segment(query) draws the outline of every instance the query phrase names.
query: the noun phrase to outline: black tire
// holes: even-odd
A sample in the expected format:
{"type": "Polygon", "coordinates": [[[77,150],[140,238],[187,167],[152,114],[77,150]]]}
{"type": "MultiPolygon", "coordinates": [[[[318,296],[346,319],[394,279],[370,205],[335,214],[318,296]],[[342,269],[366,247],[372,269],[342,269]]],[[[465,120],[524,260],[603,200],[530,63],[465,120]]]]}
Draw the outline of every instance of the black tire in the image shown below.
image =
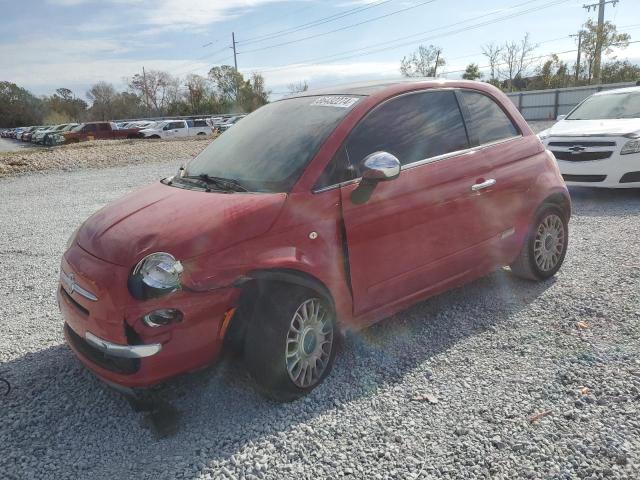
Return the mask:
{"type": "MultiPolygon", "coordinates": [[[[565,214],[558,206],[550,204],[545,204],[538,210],[533,223],[530,228],[521,251],[516,259],[510,266],[513,274],[519,277],[530,280],[539,281],[545,280],[555,275],[562,265],[567,251],[569,232],[567,218],[565,214]],[[561,247],[561,251],[557,253],[557,259],[548,266],[550,268],[543,268],[536,259],[536,237],[539,229],[546,220],[559,218],[562,228],[563,233],[562,240],[558,240],[558,247],[561,247]]],[[[543,242],[539,238],[538,242],[543,242]]]]}
{"type": "MultiPolygon", "coordinates": [[[[336,325],[334,309],[329,301],[313,291],[302,287],[283,283],[272,283],[258,299],[253,317],[247,328],[244,347],[244,357],[247,368],[260,390],[266,396],[277,401],[292,401],[307,394],[322,382],[331,371],[335,358],[339,333],[336,325]],[[291,343],[288,339],[294,315],[303,304],[316,300],[327,313],[327,334],[331,330],[331,342],[329,348],[323,349],[322,344],[318,347],[327,355],[317,376],[310,384],[302,386],[294,382],[287,367],[287,352],[291,343]]],[[[318,351],[316,340],[312,340],[314,351],[318,351]]],[[[306,341],[301,341],[299,345],[307,345],[306,341]]],[[[308,335],[302,335],[304,340],[308,335]]]]}

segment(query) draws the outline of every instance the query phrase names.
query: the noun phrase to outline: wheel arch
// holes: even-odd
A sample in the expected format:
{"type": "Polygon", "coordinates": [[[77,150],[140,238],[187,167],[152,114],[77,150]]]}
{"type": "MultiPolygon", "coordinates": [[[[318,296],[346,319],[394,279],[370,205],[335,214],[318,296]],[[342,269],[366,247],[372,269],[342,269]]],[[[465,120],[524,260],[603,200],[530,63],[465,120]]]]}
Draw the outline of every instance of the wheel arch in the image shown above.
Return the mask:
{"type": "Polygon", "coordinates": [[[569,194],[566,192],[562,192],[558,191],[560,192],[555,192],[546,197],[538,208],[537,211],[545,205],[554,205],[560,208],[565,215],[568,222],[571,216],[571,202],[569,194]]]}
{"type": "Polygon", "coordinates": [[[259,296],[267,291],[270,285],[274,283],[283,283],[307,288],[321,295],[329,301],[335,313],[336,309],[334,298],[328,287],[319,279],[308,273],[291,268],[270,268],[250,271],[234,284],[241,290],[236,309],[224,337],[226,346],[237,352],[241,351],[246,330],[253,317],[256,303],[259,296]]]}

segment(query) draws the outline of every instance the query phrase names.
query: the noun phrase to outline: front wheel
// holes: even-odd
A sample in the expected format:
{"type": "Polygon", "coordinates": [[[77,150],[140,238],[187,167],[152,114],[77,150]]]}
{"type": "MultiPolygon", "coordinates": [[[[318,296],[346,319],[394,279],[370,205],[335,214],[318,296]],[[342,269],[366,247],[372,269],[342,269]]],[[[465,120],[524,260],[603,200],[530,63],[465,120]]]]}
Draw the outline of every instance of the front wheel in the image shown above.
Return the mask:
{"type": "Polygon", "coordinates": [[[546,205],[538,213],[533,223],[520,253],[517,258],[511,266],[512,272],[517,276],[532,280],[544,280],[551,277],[560,269],[566,254],[568,243],[568,225],[566,217],[560,209],[553,205],[546,205]]]}
{"type": "Polygon", "coordinates": [[[258,385],[267,396],[279,401],[292,401],[310,392],[324,380],[331,370],[336,355],[336,342],[338,334],[334,311],[329,301],[311,290],[287,284],[274,284],[260,297],[246,335],[244,352],[247,368],[258,385]]]}

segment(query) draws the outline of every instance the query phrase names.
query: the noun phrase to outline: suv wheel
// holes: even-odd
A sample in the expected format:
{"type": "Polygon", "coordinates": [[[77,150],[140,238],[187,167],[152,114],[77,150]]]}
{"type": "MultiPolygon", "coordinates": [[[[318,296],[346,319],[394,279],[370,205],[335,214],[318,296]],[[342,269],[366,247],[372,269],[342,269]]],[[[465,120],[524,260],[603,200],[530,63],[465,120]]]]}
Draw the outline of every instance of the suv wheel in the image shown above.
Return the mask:
{"type": "Polygon", "coordinates": [[[511,267],[512,272],[517,276],[532,280],[543,280],[551,277],[559,270],[564,260],[568,244],[568,224],[565,216],[559,208],[553,205],[545,205],[539,212],[529,232],[520,254],[511,267]]]}
{"type": "Polygon", "coordinates": [[[244,351],[247,368],[258,385],[267,396],[279,401],[291,401],[308,393],[321,383],[331,370],[334,361],[336,350],[337,331],[334,311],[329,302],[313,291],[288,284],[275,284],[258,300],[254,317],[248,326],[244,351]]]}

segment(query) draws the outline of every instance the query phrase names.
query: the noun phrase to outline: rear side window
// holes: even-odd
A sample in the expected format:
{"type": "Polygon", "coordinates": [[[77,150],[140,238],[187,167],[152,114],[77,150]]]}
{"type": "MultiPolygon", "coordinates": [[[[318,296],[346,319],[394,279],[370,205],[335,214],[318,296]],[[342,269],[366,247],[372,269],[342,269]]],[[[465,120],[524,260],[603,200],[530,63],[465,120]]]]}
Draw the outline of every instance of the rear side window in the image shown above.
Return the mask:
{"type": "Polygon", "coordinates": [[[86,132],[91,132],[96,131],[96,124],[86,124],[83,130],[86,132]]]}
{"type": "Polygon", "coordinates": [[[519,135],[519,131],[510,119],[496,102],[487,96],[480,93],[467,90],[460,90],[459,92],[466,108],[468,112],[468,123],[469,131],[472,141],[480,145],[514,137],[519,135]]]}
{"type": "Polygon", "coordinates": [[[109,131],[110,129],[110,128],[109,124],[105,123],[101,123],[99,124],[98,125],[98,130],[101,131],[109,131]]]}
{"type": "Polygon", "coordinates": [[[194,126],[197,127],[206,127],[207,125],[205,121],[203,120],[195,120],[193,123],[194,126]]]}
{"type": "Polygon", "coordinates": [[[469,144],[462,116],[454,91],[432,91],[403,95],[385,102],[368,115],[356,127],[348,139],[346,147],[349,160],[358,170],[365,156],[377,151],[386,151],[396,156],[403,166],[425,159],[468,148],[469,144]]]}

